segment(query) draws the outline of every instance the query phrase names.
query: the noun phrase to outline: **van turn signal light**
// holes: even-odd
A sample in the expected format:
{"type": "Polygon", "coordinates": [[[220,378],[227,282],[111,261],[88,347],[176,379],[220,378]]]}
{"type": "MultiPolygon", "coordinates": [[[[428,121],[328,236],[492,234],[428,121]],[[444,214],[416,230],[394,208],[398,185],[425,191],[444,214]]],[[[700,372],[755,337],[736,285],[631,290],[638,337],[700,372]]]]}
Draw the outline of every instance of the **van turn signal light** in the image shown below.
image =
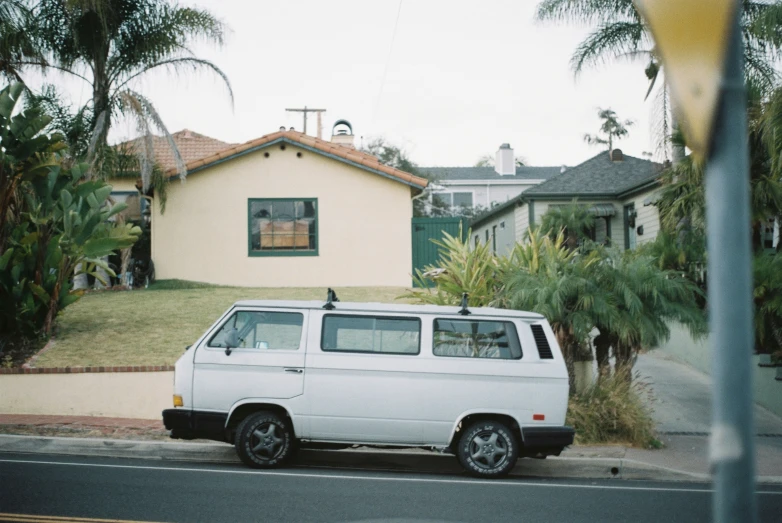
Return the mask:
{"type": "Polygon", "coordinates": [[[173,403],[174,407],[182,407],[183,405],[183,400],[181,395],[174,395],[173,398],[173,403]]]}
{"type": "Polygon", "coordinates": [[[533,420],[540,421],[546,420],[545,419],[545,415],[543,414],[533,414],[533,420]]]}

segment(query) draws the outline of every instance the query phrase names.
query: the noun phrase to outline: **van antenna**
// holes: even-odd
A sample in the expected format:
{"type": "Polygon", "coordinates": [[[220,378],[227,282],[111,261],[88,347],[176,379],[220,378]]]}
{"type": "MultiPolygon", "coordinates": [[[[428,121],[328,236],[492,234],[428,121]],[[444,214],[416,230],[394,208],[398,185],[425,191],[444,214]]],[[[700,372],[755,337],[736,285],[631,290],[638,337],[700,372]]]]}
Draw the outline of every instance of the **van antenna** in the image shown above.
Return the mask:
{"type": "Polygon", "coordinates": [[[323,308],[327,310],[332,310],[336,307],[332,302],[338,302],[339,300],[334,290],[328,287],[327,296],[327,301],[323,308]]]}
{"type": "Polygon", "coordinates": [[[459,312],[460,315],[470,315],[471,313],[468,309],[468,293],[463,293],[462,297],[461,306],[462,307],[460,311],[459,312]]]}

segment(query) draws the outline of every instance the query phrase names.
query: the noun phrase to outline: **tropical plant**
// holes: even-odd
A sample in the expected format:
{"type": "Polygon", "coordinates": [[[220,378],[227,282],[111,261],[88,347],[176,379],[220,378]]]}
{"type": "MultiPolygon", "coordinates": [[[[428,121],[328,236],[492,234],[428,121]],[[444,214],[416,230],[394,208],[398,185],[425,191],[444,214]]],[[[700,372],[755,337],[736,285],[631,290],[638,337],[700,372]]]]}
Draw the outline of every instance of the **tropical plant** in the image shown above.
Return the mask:
{"type": "Polygon", "coordinates": [[[589,239],[595,227],[595,217],[587,205],[580,204],[575,200],[567,205],[550,205],[541,218],[541,230],[547,231],[550,236],[555,237],[562,232],[565,236],[567,245],[570,250],[576,249],[580,243],[589,239]]]}
{"type": "Polygon", "coordinates": [[[627,120],[621,121],[615,112],[609,108],[606,109],[598,108],[597,112],[598,116],[603,122],[597,134],[593,135],[587,134],[584,135],[584,141],[590,145],[607,145],[609,151],[613,150],[613,144],[614,140],[622,139],[628,136],[629,132],[628,128],[635,123],[631,120],[627,120]],[[600,136],[601,134],[606,137],[600,136]]]}
{"type": "MultiPolygon", "coordinates": [[[[459,238],[443,233],[443,240],[432,240],[439,248],[439,259],[436,265],[426,266],[423,271],[417,269],[414,278],[415,288],[400,297],[400,299],[411,299],[423,303],[442,305],[459,305],[464,293],[468,293],[468,305],[480,307],[496,305],[502,280],[502,266],[492,252],[489,244],[480,244],[472,248],[467,240],[461,240],[462,232],[460,227],[459,238]]],[[[469,230],[466,238],[470,237],[469,230]]]]}
{"type": "Polygon", "coordinates": [[[101,181],[84,181],[87,166],[83,164],[64,170],[61,160],[65,145],[61,135],[42,134],[52,120],[37,107],[21,112],[17,111],[24,85],[17,83],[0,90],[0,217],[0,331],[3,335],[0,345],[6,345],[9,339],[34,337],[40,333],[49,335],[58,311],[78,299],[80,293],[71,291],[71,279],[78,263],[93,274],[97,266],[109,270],[99,258],[115,250],[132,245],[141,231],[130,225],[121,226],[109,220],[124,209],[124,204],[111,206],[107,201],[112,187],[101,181]]]}
{"type": "Polygon", "coordinates": [[[226,30],[224,25],[207,11],[181,6],[167,0],[40,0],[34,9],[35,27],[34,36],[47,61],[47,67],[84,80],[91,88],[91,117],[87,159],[95,176],[111,175],[103,164],[109,130],[117,117],[124,116],[133,119],[142,138],[137,144],[140,172],[144,192],[149,188],[154,162],[154,143],[152,136],[154,128],[166,136],[173,151],[180,177],[186,176],[184,164],[173,140],[157,111],[149,99],[131,88],[134,82],[152,70],[165,69],[178,73],[188,70],[207,70],[219,75],[231,93],[230,84],[225,74],[213,63],[197,57],[190,48],[193,43],[200,40],[222,44],[226,30]]]}

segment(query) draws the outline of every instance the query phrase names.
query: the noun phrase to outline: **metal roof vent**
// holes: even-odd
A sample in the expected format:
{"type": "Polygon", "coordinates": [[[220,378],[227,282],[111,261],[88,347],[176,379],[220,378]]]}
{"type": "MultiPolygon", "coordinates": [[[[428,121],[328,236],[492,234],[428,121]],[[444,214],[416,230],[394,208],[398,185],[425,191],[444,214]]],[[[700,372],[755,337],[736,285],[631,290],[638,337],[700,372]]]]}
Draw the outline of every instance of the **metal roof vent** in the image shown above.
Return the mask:
{"type": "Polygon", "coordinates": [[[354,146],[354,138],[352,126],[348,120],[340,119],[335,122],[332,128],[332,143],[353,148],[354,146]]]}

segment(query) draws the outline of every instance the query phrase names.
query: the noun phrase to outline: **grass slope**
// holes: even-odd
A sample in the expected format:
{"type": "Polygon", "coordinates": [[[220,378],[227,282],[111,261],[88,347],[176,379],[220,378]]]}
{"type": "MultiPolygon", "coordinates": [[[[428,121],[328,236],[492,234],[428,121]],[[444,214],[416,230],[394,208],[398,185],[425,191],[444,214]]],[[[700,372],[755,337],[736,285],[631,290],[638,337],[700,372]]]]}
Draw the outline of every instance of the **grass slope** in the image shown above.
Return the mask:
{"type": "MultiPolygon", "coordinates": [[[[171,280],[158,282],[146,290],[90,293],[63,311],[58,320],[58,327],[52,348],[41,356],[34,364],[38,367],[148,365],[173,364],[184,351],[185,347],[191,344],[234,302],[243,299],[323,300],[326,295],[326,288],[233,288],[171,280]]],[[[401,288],[344,288],[335,290],[341,301],[374,302],[392,302],[407,289],[401,288]]]]}

